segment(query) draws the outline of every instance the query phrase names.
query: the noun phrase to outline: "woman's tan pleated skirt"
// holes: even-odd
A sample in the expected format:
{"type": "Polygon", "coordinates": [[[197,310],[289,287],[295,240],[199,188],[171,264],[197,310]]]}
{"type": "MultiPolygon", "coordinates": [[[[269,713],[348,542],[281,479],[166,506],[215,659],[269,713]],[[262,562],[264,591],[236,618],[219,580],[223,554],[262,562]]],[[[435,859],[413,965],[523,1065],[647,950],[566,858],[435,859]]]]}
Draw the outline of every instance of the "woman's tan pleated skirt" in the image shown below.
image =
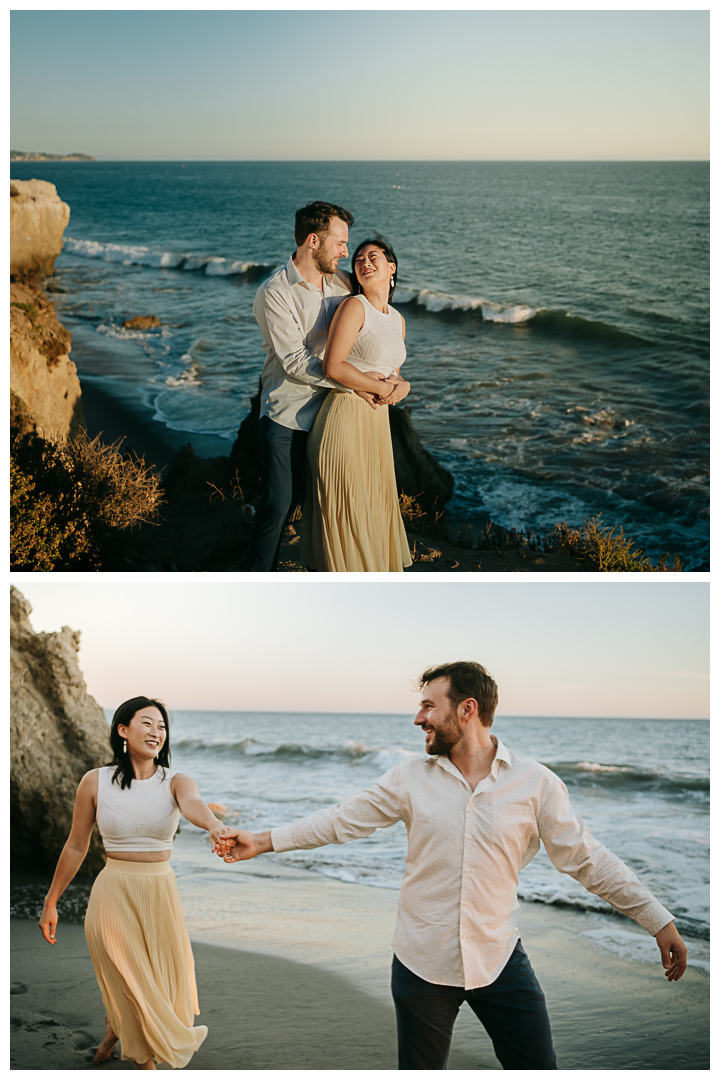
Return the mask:
{"type": "Polygon", "coordinates": [[[356,394],[342,391],[329,391],[309,435],[307,450],[306,500],[302,512],[301,539],[301,561],[312,569],[330,572],[400,572],[412,562],[398,502],[388,411],[389,406],[381,406],[374,410],[356,394]]]}
{"type": "Polygon", "coordinates": [[[122,1057],[142,1064],[152,1055],[157,1062],[167,1062],[174,1068],[184,1068],[207,1035],[207,1026],[192,1027],[194,1015],[199,1014],[193,957],[174,874],[168,862],[146,863],[110,859],[94,882],[85,919],[85,931],[91,957],[107,1014],[120,1043],[122,1057]]]}

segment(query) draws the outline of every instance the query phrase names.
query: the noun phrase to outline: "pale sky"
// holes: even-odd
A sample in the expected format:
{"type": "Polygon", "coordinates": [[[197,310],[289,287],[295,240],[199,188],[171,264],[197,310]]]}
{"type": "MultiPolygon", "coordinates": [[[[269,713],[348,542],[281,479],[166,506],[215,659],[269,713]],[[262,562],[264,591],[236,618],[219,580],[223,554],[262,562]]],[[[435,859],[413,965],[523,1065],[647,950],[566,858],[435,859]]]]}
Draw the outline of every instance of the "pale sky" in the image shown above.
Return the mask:
{"type": "Polygon", "coordinates": [[[426,666],[457,659],[475,659],[487,667],[499,683],[499,715],[682,718],[708,717],[708,584],[680,581],[555,583],[535,582],[477,583],[472,582],[324,583],[301,578],[284,584],[179,579],[159,582],[148,575],[130,575],[119,583],[94,574],[74,581],[51,581],[46,576],[14,574],[12,579],[33,607],[32,622],[35,631],[54,631],[65,625],[82,632],[80,663],[91,693],[102,706],[111,708],[137,694],[161,697],[173,709],[414,713],[418,697],[410,685],[426,666]]]}
{"type": "Polygon", "coordinates": [[[653,10],[539,11],[257,11],[28,10],[11,12],[11,144],[14,149],[88,153],[99,158],[139,160],[550,160],[581,159],[684,160],[709,158],[709,11],[653,10]]]}

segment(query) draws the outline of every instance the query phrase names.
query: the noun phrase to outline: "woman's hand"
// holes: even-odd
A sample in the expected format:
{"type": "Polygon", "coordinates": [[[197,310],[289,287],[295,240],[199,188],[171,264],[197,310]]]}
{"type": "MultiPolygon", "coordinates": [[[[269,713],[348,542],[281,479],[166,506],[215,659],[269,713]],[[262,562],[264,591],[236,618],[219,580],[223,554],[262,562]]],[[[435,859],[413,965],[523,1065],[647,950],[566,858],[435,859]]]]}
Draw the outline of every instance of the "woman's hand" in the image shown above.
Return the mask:
{"type": "Polygon", "coordinates": [[[209,837],[213,852],[217,852],[219,848],[228,849],[232,846],[233,838],[231,830],[218,820],[216,824],[208,829],[209,837]]]}
{"type": "Polygon", "coordinates": [[[396,375],[391,374],[387,377],[377,372],[371,372],[367,375],[377,380],[376,396],[378,401],[384,404],[387,403],[387,399],[392,395],[399,381],[396,375]]]}
{"type": "Polygon", "coordinates": [[[395,386],[392,392],[387,398],[383,399],[383,404],[388,405],[393,405],[404,399],[408,394],[410,390],[410,383],[401,379],[395,386]]]}
{"type": "Polygon", "coordinates": [[[55,934],[58,918],[56,906],[46,902],[44,906],[42,914],[38,924],[45,939],[52,945],[56,945],[56,934],[55,934]]]}

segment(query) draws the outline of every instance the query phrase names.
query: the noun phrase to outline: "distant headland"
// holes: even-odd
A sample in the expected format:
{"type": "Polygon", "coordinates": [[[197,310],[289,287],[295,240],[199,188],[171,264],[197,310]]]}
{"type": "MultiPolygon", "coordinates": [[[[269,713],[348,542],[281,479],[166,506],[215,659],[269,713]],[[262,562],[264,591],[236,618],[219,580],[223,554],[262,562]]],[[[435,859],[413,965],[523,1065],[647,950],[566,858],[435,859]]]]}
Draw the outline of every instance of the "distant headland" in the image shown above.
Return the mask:
{"type": "Polygon", "coordinates": [[[80,153],[60,154],[54,154],[43,152],[29,152],[10,150],[10,161],[95,161],[96,159],[92,156],[80,153]]]}

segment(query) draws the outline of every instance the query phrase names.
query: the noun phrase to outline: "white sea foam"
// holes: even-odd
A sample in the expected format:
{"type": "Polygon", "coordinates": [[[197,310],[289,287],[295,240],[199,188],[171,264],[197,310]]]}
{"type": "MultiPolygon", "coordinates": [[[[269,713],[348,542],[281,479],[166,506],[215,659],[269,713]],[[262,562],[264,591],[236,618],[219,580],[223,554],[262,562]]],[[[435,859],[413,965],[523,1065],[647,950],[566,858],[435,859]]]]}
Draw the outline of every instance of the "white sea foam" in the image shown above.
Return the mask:
{"type": "Polygon", "coordinates": [[[201,270],[206,266],[208,259],[204,257],[192,256],[188,256],[185,260],[182,266],[182,269],[188,271],[196,271],[201,270]]]}
{"type": "Polygon", "coordinates": [[[377,765],[384,772],[410,757],[417,756],[416,752],[397,747],[379,750],[373,757],[373,764],[377,765]]]}
{"type": "Polygon", "coordinates": [[[483,320],[501,323],[523,323],[534,317],[540,309],[520,304],[503,305],[478,297],[458,296],[436,292],[429,289],[414,290],[407,288],[397,288],[393,298],[393,303],[400,304],[414,301],[431,312],[454,311],[480,311],[483,320]]]}
{"type": "Polygon", "coordinates": [[[577,768],[584,771],[593,772],[621,773],[631,771],[629,767],[625,766],[604,765],[597,763],[593,763],[586,761],[582,761],[577,764],[577,768]]]}
{"type": "Polygon", "coordinates": [[[206,262],[205,269],[205,273],[210,276],[230,276],[244,273],[254,265],[250,262],[236,261],[230,261],[224,258],[218,257],[213,257],[206,262]]]}
{"type": "Polygon", "coordinates": [[[189,354],[185,354],[181,359],[188,363],[188,367],[179,375],[175,376],[168,376],[165,380],[165,385],[170,388],[177,389],[186,389],[190,387],[196,387],[201,385],[201,380],[198,373],[198,368],[193,359],[189,354]]]}
{"type": "Polygon", "coordinates": [[[129,266],[136,265],[152,268],[167,268],[194,271],[204,270],[209,276],[230,276],[245,273],[257,264],[248,261],[230,260],[220,256],[204,257],[184,253],[152,251],[142,245],[123,245],[65,237],[64,250],[80,256],[107,261],[129,266]]]}
{"type": "Polygon", "coordinates": [[[139,265],[154,268],[173,268],[178,266],[185,260],[185,256],[177,253],[161,252],[153,252],[144,246],[132,245],[105,244],[94,241],[78,240],[68,236],[64,241],[64,248],[75,254],[90,258],[95,258],[126,265],[139,265]]]}
{"type": "Polygon", "coordinates": [[[124,327],[111,322],[100,322],[96,328],[96,332],[111,337],[128,340],[134,339],[144,343],[150,340],[156,340],[159,338],[169,338],[173,336],[171,331],[167,327],[151,328],[147,330],[142,330],[124,327]]]}
{"type": "MultiPolygon", "coordinates": [[[[655,965],[661,961],[658,946],[652,936],[614,928],[602,928],[585,931],[581,936],[589,939],[601,952],[628,960],[655,965]]],[[[709,957],[703,943],[694,942],[688,957],[688,964],[709,973],[709,957]]]]}

